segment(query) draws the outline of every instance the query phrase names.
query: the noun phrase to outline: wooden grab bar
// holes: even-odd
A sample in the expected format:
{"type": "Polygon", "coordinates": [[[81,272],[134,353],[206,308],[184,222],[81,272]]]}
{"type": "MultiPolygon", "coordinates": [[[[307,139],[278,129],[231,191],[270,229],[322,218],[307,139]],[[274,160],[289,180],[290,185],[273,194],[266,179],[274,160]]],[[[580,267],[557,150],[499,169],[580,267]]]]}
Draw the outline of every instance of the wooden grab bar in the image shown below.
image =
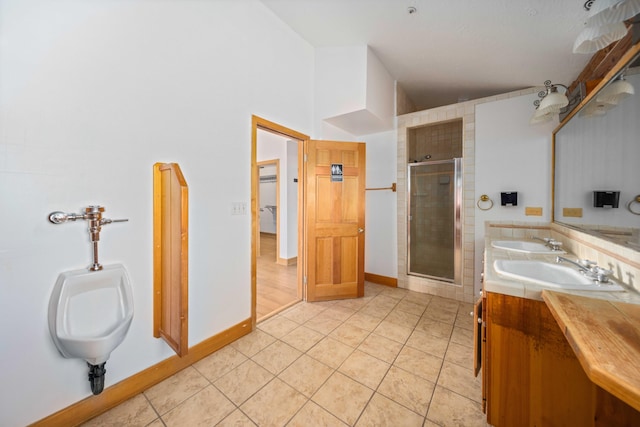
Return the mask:
{"type": "Polygon", "coordinates": [[[396,192],[396,183],[391,183],[393,184],[389,187],[383,187],[369,188],[365,188],[365,190],[373,190],[371,191],[380,190],[390,190],[394,192],[396,192]]]}

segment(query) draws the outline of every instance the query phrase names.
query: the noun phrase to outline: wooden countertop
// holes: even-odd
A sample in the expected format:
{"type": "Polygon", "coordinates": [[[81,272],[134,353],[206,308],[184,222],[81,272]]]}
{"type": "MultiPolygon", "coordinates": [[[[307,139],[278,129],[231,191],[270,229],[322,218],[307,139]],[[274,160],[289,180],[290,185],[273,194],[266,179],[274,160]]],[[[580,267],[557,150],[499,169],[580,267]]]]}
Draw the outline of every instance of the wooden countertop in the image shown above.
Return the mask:
{"type": "Polygon", "coordinates": [[[592,298],[544,290],[542,296],[591,381],[625,402],[640,412],[640,305],[592,298]]]}

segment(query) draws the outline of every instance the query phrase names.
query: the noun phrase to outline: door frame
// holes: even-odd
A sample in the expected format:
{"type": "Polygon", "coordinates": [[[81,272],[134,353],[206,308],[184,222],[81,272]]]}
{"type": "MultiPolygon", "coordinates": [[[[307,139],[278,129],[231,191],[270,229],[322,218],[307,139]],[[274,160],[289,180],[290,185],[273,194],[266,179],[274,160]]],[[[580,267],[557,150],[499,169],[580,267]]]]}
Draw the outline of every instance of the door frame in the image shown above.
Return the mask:
{"type": "Polygon", "coordinates": [[[305,141],[310,140],[309,136],[252,114],[251,139],[251,239],[251,316],[252,329],[255,329],[257,319],[256,310],[257,288],[257,246],[259,239],[259,227],[257,222],[258,200],[259,171],[257,161],[257,133],[258,129],[277,134],[297,141],[298,147],[298,213],[297,218],[298,222],[297,287],[297,295],[299,300],[304,299],[303,276],[303,267],[305,262],[304,253],[305,244],[304,235],[304,187],[305,183],[304,176],[304,153],[305,141]]]}

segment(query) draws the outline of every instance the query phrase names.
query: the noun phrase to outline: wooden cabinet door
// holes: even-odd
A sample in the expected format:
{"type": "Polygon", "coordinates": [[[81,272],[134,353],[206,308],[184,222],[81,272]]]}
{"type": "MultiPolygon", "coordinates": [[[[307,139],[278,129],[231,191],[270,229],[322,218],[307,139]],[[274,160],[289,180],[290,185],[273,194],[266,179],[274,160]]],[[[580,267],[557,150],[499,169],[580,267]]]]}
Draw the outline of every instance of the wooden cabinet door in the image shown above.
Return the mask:
{"type": "Polygon", "coordinates": [[[305,222],[306,245],[305,274],[307,280],[306,291],[306,301],[315,301],[360,297],[364,295],[365,159],[365,143],[308,140],[306,144],[306,184],[305,201],[306,205],[305,222]]]}
{"type": "Polygon", "coordinates": [[[162,337],[180,357],[188,353],[188,187],[178,164],[172,163],[155,163],[154,168],[154,199],[153,203],[154,219],[154,337],[162,337]]]}

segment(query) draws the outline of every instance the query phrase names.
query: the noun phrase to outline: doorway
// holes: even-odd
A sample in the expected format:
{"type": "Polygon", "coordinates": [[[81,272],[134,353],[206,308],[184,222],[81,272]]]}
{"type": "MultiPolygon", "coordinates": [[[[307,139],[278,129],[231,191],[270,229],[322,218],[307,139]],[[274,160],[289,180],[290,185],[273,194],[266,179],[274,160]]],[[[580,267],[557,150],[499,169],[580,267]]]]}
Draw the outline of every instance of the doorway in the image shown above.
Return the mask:
{"type": "Polygon", "coordinates": [[[303,299],[302,276],[303,247],[302,231],[303,197],[303,142],[309,137],[302,134],[253,115],[252,122],[252,148],[251,152],[252,178],[252,196],[251,201],[252,223],[252,315],[253,323],[266,319],[303,299]]]}

